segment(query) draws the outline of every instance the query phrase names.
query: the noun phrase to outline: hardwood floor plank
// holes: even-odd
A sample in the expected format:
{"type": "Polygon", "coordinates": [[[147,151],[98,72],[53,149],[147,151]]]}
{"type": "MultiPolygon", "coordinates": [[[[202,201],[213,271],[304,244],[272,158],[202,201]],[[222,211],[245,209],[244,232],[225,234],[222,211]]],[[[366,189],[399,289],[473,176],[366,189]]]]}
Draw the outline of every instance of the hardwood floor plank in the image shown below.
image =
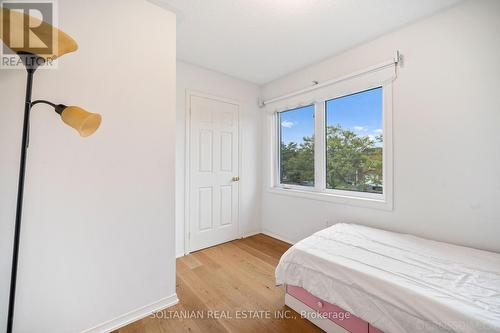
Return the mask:
{"type": "Polygon", "coordinates": [[[285,243],[281,244],[282,243],[275,244],[269,243],[267,236],[261,238],[260,235],[255,235],[257,236],[247,238],[242,240],[242,242],[263,253],[271,256],[277,259],[279,259],[284,252],[291,246],[289,245],[285,245],[285,243]]]}
{"type": "Polygon", "coordinates": [[[291,244],[285,242],[280,240],[275,239],[269,236],[262,234],[258,234],[253,237],[246,238],[246,240],[251,241],[256,241],[262,244],[265,244],[267,247],[278,250],[279,252],[284,253],[287,249],[291,247],[291,244]]]}
{"type": "Polygon", "coordinates": [[[192,255],[187,255],[189,256],[184,256],[183,259],[184,263],[190,268],[192,269],[197,267],[201,265],[201,264],[197,259],[196,261],[196,257],[192,255]]]}
{"type": "Polygon", "coordinates": [[[258,250],[244,242],[234,242],[234,245],[238,247],[252,255],[260,259],[273,266],[277,265],[280,259],[276,257],[258,250]]]}
{"type": "Polygon", "coordinates": [[[199,251],[177,259],[177,294],[181,303],[165,310],[156,317],[150,316],[116,331],[113,333],[169,333],[173,332],[214,333],[226,333],[241,332],[245,333],[284,332],[322,332],[321,330],[284,305],[284,286],[275,286],[274,271],[280,257],[291,245],[262,234],[258,234],[247,238],[233,241],[199,251]],[[289,318],[282,318],[276,314],[287,314],[289,318]]]}

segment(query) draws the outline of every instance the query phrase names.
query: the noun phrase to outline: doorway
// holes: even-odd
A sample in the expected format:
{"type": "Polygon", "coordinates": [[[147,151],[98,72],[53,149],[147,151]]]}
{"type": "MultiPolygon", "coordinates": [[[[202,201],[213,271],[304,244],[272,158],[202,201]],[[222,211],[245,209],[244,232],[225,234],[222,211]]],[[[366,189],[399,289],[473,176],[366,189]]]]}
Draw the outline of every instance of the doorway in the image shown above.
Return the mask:
{"type": "Polygon", "coordinates": [[[191,252],[212,246],[239,238],[239,193],[240,189],[239,174],[240,165],[239,138],[239,104],[233,101],[200,93],[188,92],[187,99],[187,134],[186,155],[187,159],[186,190],[186,252],[191,252]]]}

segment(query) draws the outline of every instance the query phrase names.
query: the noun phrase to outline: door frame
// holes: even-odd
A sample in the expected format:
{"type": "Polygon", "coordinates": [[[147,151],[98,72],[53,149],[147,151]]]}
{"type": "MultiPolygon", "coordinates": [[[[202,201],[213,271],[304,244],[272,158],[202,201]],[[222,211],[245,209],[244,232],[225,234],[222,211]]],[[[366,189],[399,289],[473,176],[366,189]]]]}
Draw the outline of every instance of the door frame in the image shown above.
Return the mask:
{"type": "MultiPolygon", "coordinates": [[[[238,123],[238,167],[237,172],[239,177],[241,178],[242,163],[242,141],[240,117],[241,109],[241,105],[238,101],[190,89],[186,89],[185,98],[185,164],[185,175],[184,184],[185,188],[184,195],[184,255],[190,254],[190,239],[189,235],[190,231],[190,199],[191,189],[190,191],[191,151],[190,147],[191,139],[190,137],[191,133],[191,97],[193,96],[210,99],[221,102],[232,104],[238,107],[237,117],[238,123]]],[[[240,216],[242,185],[241,179],[238,185],[238,213],[236,217],[237,233],[237,238],[242,238],[242,232],[240,226],[240,216]]]]}

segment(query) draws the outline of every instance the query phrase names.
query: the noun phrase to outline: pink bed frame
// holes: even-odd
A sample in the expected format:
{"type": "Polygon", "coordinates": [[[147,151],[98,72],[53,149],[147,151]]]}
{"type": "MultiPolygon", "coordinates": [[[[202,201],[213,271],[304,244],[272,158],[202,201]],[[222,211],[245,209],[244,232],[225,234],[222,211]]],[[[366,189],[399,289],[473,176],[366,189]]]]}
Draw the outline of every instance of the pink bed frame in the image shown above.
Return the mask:
{"type": "MultiPolygon", "coordinates": [[[[304,305],[312,310],[325,315],[325,317],[336,325],[341,327],[348,332],[355,333],[385,333],[363,320],[353,315],[339,307],[323,300],[311,294],[304,289],[300,287],[290,285],[286,285],[286,294],[290,296],[304,305]],[[338,315],[342,313],[342,317],[338,315]]],[[[314,320],[310,320],[314,323],[317,324],[314,320]]],[[[334,327],[334,325],[332,326],[327,325],[327,327],[334,327]]],[[[290,304],[287,303],[291,308],[290,304]]]]}

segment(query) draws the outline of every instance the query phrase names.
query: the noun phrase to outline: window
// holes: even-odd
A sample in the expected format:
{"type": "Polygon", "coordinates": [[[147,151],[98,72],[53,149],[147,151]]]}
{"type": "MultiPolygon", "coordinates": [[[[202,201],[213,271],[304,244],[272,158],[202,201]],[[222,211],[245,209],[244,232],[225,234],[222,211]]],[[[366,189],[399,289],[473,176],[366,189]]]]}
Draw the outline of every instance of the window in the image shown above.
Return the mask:
{"type": "Polygon", "coordinates": [[[326,101],[325,109],[326,115],[326,188],[351,191],[374,193],[383,193],[383,151],[382,100],[382,87],[377,88],[326,101]]]}
{"type": "Polygon", "coordinates": [[[279,120],[279,178],[280,184],[305,186],[310,187],[314,187],[314,129],[315,125],[314,120],[314,105],[310,105],[301,108],[280,112],[278,116],[279,120]]]}
{"type": "Polygon", "coordinates": [[[310,105],[276,113],[277,127],[277,139],[272,186],[271,190],[283,194],[384,209],[392,209],[392,103],[392,90],[389,82],[384,85],[368,89],[350,90],[354,93],[340,95],[334,92],[323,95],[310,105]]]}

